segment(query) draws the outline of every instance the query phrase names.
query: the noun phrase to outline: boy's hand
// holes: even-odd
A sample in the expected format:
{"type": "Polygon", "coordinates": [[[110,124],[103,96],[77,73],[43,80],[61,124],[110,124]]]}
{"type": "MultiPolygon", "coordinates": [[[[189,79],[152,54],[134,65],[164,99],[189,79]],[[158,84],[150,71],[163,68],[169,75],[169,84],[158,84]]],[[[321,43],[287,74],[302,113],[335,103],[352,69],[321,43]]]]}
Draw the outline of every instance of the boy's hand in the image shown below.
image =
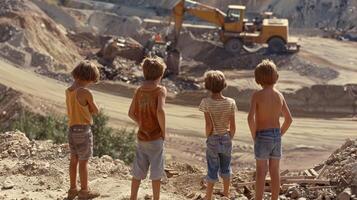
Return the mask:
{"type": "Polygon", "coordinates": [[[163,133],[162,131],[162,136],[161,136],[164,141],[166,138],[166,131],[164,131],[163,133]]]}

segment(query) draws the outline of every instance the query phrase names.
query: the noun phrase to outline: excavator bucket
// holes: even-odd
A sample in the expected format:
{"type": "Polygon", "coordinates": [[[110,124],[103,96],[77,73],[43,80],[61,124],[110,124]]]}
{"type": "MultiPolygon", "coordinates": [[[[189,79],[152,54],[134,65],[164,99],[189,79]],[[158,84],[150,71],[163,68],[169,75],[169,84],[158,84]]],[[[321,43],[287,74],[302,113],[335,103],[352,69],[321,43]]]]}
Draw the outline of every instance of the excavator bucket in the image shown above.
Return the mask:
{"type": "Polygon", "coordinates": [[[176,49],[175,49],[167,52],[167,55],[166,62],[168,74],[177,75],[179,75],[180,71],[181,57],[181,53],[176,49]]]}

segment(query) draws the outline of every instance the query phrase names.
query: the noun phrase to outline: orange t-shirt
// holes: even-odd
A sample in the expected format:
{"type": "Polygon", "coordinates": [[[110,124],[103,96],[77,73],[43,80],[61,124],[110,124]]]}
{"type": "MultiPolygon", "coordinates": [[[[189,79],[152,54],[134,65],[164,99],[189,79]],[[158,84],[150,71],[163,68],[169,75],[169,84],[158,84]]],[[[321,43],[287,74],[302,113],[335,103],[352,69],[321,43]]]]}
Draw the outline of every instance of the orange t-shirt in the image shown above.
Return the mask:
{"type": "Polygon", "coordinates": [[[162,137],[162,132],[159,124],[157,115],[158,99],[160,95],[163,91],[161,86],[156,87],[158,88],[152,89],[144,89],[140,87],[137,90],[134,96],[135,110],[135,114],[137,115],[138,123],[139,123],[138,138],[141,141],[151,141],[156,140],[162,137]]]}

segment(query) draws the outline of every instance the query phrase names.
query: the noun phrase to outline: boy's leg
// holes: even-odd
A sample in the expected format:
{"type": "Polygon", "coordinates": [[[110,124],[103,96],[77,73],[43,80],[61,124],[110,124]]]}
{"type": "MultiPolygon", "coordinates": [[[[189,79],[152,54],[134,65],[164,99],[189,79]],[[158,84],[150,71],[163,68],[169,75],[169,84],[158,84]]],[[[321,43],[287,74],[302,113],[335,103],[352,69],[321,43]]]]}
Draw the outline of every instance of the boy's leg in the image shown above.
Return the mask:
{"type": "Polygon", "coordinates": [[[150,169],[150,178],[152,181],[153,198],[154,200],[158,200],[160,199],[160,195],[161,179],[165,177],[166,177],[164,169],[164,142],[162,139],[158,139],[150,142],[150,150],[147,151],[148,155],[149,162],[151,166],[150,169]]]}
{"type": "Polygon", "coordinates": [[[219,154],[220,164],[220,176],[222,177],[223,181],[224,190],[223,193],[224,196],[229,197],[230,178],[231,172],[231,165],[230,167],[231,161],[231,157],[230,152],[228,153],[223,154],[219,154]]]}
{"type": "Polygon", "coordinates": [[[207,200],[211,200],[212,198],[214,185],[218,180],[218,174],[220,162],[219,164],[219,158],[218,153],[217,153],[213,150],[208,148],[206,152],[207,163],[208,167],[208,171],[206,180],[207,180],[206,199],[207,200]]]}
{"type": "Polygon", "coordinates": [[[264,193],[265,181],[267,169],[267,160],[256,160],[256,183],[255,187],[256,193],[255,200],[262,200],[263,198],[264,193]]]}
{"type": "Polygon", "coordinates": [[[272,195],[271,199],[273,200],[277,200],[279,196],[280,190],[280,172],[279,174],[280,168],[279,169],[280,160],[278,159],[270,159],[269,162],[269,171],[271,179],[271,187],[272,195]]]}
{"type": "Polygon", "coordinates": [[[230,182],[230,178],[223,178],[223,184],[224,188],[223,195],[229,198],[229,194],[230,182]]]}
{"type": "Polygon", "coordinates": [[[141,180],[135,179],[133,176],[131,186],[131,193],[130,200],[137,200],[138,192],[140,186],[141,180]]]}
{"type": "Polygon", "coordinates": [[[70,189],[77,189],[77,184],[76,186],[77,180],[77,174],[78,160],[78,156],[74,154],[71,154],[70,161],[69,171],[70,179],[70,189]]]}
{"type": "Polygon", "coordinates": [[[79,160],[79,171],[81,186],[81,190],[86,191],[88,191],[88,160],[79,160]]]}
{"type": "Polygon", "coordinates": [[[161,180],[152,180],[153,196],[153,200],[159,200],[160,198],[160,192],[161,180]]]}
{"type": "Polygon", "coordinates": [[[204,200],[210,200],[212,199],[214,184],[214,182],[207,182],[206,197],[206,199],[204,200]]]}
{"type": "Polygon", "coordinates": [[[145,152],[147,151],[147,142],[140,142],[140,140],[137,144],[136,149],[136,154],[133,163],[132,171],[131,171],[133,178],[132,177],[131,191],[130,200],[136,200],[138,196],[139,187],[140,187],[141,180],[145,179],[149,168],[149,161],[148,157],[145,152]]]}

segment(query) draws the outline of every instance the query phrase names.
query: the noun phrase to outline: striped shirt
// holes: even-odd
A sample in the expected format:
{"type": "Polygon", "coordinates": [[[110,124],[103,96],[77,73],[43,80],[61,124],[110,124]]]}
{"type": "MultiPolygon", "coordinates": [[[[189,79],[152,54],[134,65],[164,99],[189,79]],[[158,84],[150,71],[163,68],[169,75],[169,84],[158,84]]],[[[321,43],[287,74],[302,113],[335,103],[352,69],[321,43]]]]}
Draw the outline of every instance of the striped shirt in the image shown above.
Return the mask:
{"type": "Polygon", "coordinates": [[[225,97],[224,99],[216,100],[215,100],[210,97],[202,99],[202,100],[199,106],[200,111],[209,113],[211,119],[213,124],[213,133],[211,134],[223,134],[227,133],[228,130],[229,132],[229,120],[232,115],[234,115],[236,109],[236,105],[235,101],[231,98],[225,97]]]}

